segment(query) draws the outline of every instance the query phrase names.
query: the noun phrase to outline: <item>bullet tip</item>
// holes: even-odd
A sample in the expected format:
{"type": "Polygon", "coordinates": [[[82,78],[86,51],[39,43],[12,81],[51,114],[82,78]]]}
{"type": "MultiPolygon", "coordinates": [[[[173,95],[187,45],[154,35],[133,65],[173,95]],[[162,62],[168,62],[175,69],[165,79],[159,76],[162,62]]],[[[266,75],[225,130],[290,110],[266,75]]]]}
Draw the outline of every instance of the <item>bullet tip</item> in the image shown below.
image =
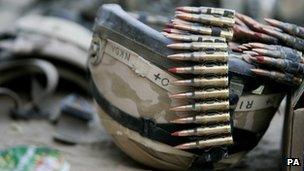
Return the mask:
{"type": "Polygon", "coordinates": [[[178,112],[180,111],[184,111],[185,110],[183,106],[176,106],[178,107],[173,107],[168,110],[178,112]]]}
{"type": "Polygon", "coordinates": [[[179,120],[181,119],[173,119],[175,120],[171,120],[170,123],[176,123],[174,124],[183,123],[179,120]]]}
{"type": "Polygon", "coordinates": [[[175,17],[179,17],[183,15],[182,13],[177,13],[176,12],[175,17]]]}
{"type": "Polygon", "coordinates": [[[240,54],[243,50],[237,47],[232,47],[232,51],[236,52],[240,52],[240,54]]]}
{"type": "Polygon", "coordinates": [[[167,46],[168,48],[172,48],[176,46],[173,44],[168,44],[167,46]]]}
{"type": "Polygon", "coordinates": [[[175,148],[180,149],[188,149],[188,146],[184,144],[179,145],[175,146],[175,148]]]}
{"type": "Polygon", "coordinates": [[[265,54],[265,51],[267,50],[258,48],[253,48],[252,51],[258,53],[256,54],[261,54],[259,55],[264,54],[265,54]]]}
{"type": "Polygon", "coordinates": [[[173,94],[169,95],[169,98],[184,98],[187,96],[183,93],[179,94],[173,94]]]}
{"type": "Polygon", "coordinates": [[[252,69],[254,68],[250,69],[251,71],[255,72],[259,70],[260,69],[252,69]]]}
{"type": "Polygon", "coordinates": [[[263,56],[256,56],[256,60],[261,63],[263,63],[265,61],[263,56]]]}
{"type": "Polygon", "coordinates": [[[264,36],[262,35],[264,34],[255,32],[254,35],[255,36],[261,38],[264,36]]]}
{"type": "Polygon", "coordinates": [[[178,11],[183,11],[183,7],[176,7],[175,10],[178,11]]]}
{"type": "Polygon", "coordinates": [[[249,44],[252,48],[263,48],[267,45],[261,43],[251,42],[247,44],[249,44]]]}
{"type": "Polygon", "coordinates": [[[171,84],[176,85],[178,86],[183,85],[183,81],[179,80],[175,81],[172,81],[171,84]]]}
{"type": "Polygon", "coordinates": [[[241,49],[244,50],[249,50],[246,46],[242,45],[241,45],[237,47],[241,49]]]}
{"type": "Polygon", "coordinates": [[[169,33],[171,33],[171,29],[169,28],[164,28],[163,31],[169,33]]]}
{"type": "Polygon", "coordinates": [[[169,68],[168,71],[174,73],[178,72],[177,71],[177,68],[169,68]]]}
{"type": "Polygon", "coordinates": [[[252,62],[247,54],[246,56],[241,57],[247,62],[250,63],[252,62]]]}
{"type": "Polygon", "coordinates": [[[252,56],[258,56],[259,54],[258,53],[253,51],[249,51],[249,54],[252,56]]]}
{"type": "Polygon", "coordinates": [[[173,98],[174,96],[174,94],[169,94],[169,96],[168,94],[169,98],[173,98]]]}
{"type": "Polygon", "coordinates": [[[276,20],[269,18],[264,18],[264,19],[267,23],[272,24],[277,23],[277,20],[276,20]]]}
{"type": "MultiPolygon", "coordinates": [[[[261,29],[265,32],[269,34],[270,33],[272,33],[272,30],[268,29],[270,28],[261,27],[261,29]]],[[[257,34],[261,34],[262,36],[262,33],[254,33],[257,34]]]]}
{"type": "Polygon", "coordinates": [[[242,45],[248,48],[251,48],[251,46],[248,42],[248,44],[244,44],[242,45]]]}
{"type": "Polygon", "coordinates": [[[175,26],[171,23],[166,23],[166,27],[169,28],[173,28],[175,26]]]}
{"type": "Polygon", "coordinates": [[[175,111],[174,107],[172,108],[168,109],[171,111],[175,111]]]}
{"type": "Polygon", "coordinates": [[[167,58],[172,59],[174,59],[175,55],[174,54],[172,55],[168,55],[167,58]]]}
{"type": "Polygon", "coordinates": [[[260,75],[264,75],[264,70],[258,69],[249,69],[256,74],[260,75]]]}
{"type": "Polygon", "coordinates": [[[256,57],[249,56],[249,59],[255,61],[256,61],[256,57]]]}
{"type": "Polygon", "coordinates": [[[179,136],[179,133],[178,132],[175,132],[171,133],[171,136],[179,136]]]}

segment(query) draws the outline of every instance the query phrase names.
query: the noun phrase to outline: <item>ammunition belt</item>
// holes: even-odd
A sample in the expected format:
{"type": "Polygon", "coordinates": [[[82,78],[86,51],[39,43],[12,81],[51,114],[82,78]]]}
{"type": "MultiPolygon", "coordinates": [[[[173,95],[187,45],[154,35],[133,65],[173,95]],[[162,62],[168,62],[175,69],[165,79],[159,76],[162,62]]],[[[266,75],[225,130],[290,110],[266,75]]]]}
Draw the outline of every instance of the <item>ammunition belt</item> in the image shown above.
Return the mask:
{"type": "MultiPolygon", "coordinates": [[[[217,93],[212,93],[208,95],[212,100],[203,100],[203,103],[218,102],[214,104],[224,104],[225,109],[221,112],[213,112],[205,111],[204,115],[200,115],[190,118],[194,121],[182,124],[178,123],[178,119],[187,120],[187,118],[178,118],[170,123],[158,123],[152,118],[137,117],[120,109],[104,96],[105,92],[102,91],[101,85],[94,81],[94,73],[91,67],[96,67],[101,60],[97,55],[93,55],[89,71],[92,78],[91,85],[92,95],[102,110],[110,116],[114,120],[123,126],[138,133],[142,136],[149,139],[172,146],[177,146],[189,142],[203,142],[206,144],[213,144],[213,147],[185,149],[194,154],[198,155],[193,164],[199,166],[218,161],[230,154],[235,153],[253,148],[258,141],[258,137],[252,132],[243,129],[233,128],[233,133],[237,136],[233,137],[235,144],[228,147],[230,143],[217,146],[218,142],[223,142],[227,136],[231,141],[231,133],[226,134],[224,138],[217,135],[195,136],[177,136],[172,133],[182,130],[196,129],[200,125],[217,126],[225,125],[225,128],[231,125],[230,113],[225,108],[230,106],[226,98],[221,100],[213,97],[218,93],[224,96],[227,91],[227,86],[221,86],[220,85],[227,82],[227,74],[222,70],[227,64],[228,57],[226,40],[232,38],[231,26],[221,26],[214,24],[209,24],[207,32],[203,35],[188,31],[183,31],[179,29],[171,28],[167,30],[176,31],[183,34],[166,34],[167,38],[163,36],[158,32],[143,24],[131,17],[118,6],[111,4],[102,6],[94,28],[93,43],[96,39],[94,37],[97,37],[112,43],[116,42],[118,44],[137,54],[145,60],[163,70],[173,67],[191,66],[199,62],[206,66],[202,68],[202,72],[209,72],[209,67],[217,68],[216,75],[211,75],[214,73],[203,74],[204,78],[208,78],[220,75],[225,79],[213,79],[207,87],[202,90],[212,92],[212,87],[216,82],[221,88],[217,93]],[[187,62],[179,62],[172,60],[176,51],[166,47],[173,40],[182,41],[182,43],[189,42],[193,42],[192,46],[199,49],[203,47],[203,50],[192,50],[193,53],[184,53],[187,58],[187,62]],[[222,48],[222,50],[215,49],[202,44],[209,42],[211,47],[216,43],[220,43],[217,47],[222,48]],[[172,57],[165,58],[168,55],[172,55],[172,57]],[[170,36],[175,36],[175,38],[169,37],[170,36]]],[[[249,71],[253,66],[238,58],[238,56],[231,58],[231,54],[229,54],[229,66],[230,74],[248,78],[252,78],[253,74],[249,71]]],[[[217,13],[226,13],[225,17],[232,16],[227,14],[234,11],[211,8],[210,13],[215,16],[222,16],[217,13]],[[214,11],[222,11],[216,13],[214,11]]],[[[202,75],[200,71],[195,71],[199,74],[185,74],[179,75],[183,78],[188,78],[194,75],[202,75]]],[[[97,41],[96,44],[107,47],[103,43],[97,41]]],[[[134,70],[133,65],[123,62],[134,70]]],[[[179,19],[174,20],[193,23],[188,21],[179,19]]],[[[202,104],[201,107],[205,109],[206,104],[202,104]]],[[[202,86],[196,83],[197,89],[202,86]]],[[[187,86],[180,88],[188,90],[187,86]]],[[[201,94],[206,97],[208,93],[201,94]]],[[[104,48],[100,52],[105,53],[104,48]]],[[[192,99],[197,101],[202,99],[192,99]]],[[[165,89],[171,93],[171,90],[165,89]]],[[[194,113],[198,111],[190,111],[194,113]]],[[[189,49],[184,50],[191,51],[189,49]]]]}
{"type": "MultiPolygon", "coordinates": [[[[156,141],[161,142],[167,144],[171,146],[176,146],[182,143],[193,141],[202,141],[204,138],[197,136],[190,136],[178,137],[171,134],[173,132],[177,131],[181,129],[192,129],[198,126],[194,123],[184,124],[177,127],[176,124],[168,123],[156,123],[154,119],[148,118],[142,118],[144,117],[137,118],[113,105],[113,104],[104,97],[103,93],[96,85],[93,80],[90,83],[90,87],[93,96],[98,105],[114,120],[123,126],[138,133],[142,136],[150,139],[156,141]]],[[[198,161],[197,162],[201,164],[206,163],[218,161],[222,159],[223,157],[228,155],[228,150],[225,148],[219,147],[221,148],[216,148],[205,151],[205,149],[192,149],[186,150],[193,153],[199,155],[198,161]]],[[[209,143],[214,143],[215,139],[212,141],[205,141],[209,143]]]]}
{"type": "Polygon", "coordinates": [[[172,133],[173,136],[182,137],[194,136],[203,137],[203,140],[192,141],[174,146],[180,149],[190,149],[201,148],[206,149],[218,146],[224,147],[233,144],[232,132],[232,125],[230,121],[229,107],[228,70],[228,47],[227,40],[231,39],[233,35],[231,28],[234,23],[234,11],[230,10],[201,7],[181,7],[177,9],[175,17],[167,26],[163,33],[167,37],[173,39],[174,43],[167,45],[168,48],[172,49],[177,52],[168,56],[169,59],[186,63],[184,67],[177,67],[168,69],[171,73],[189,75],[189,79],[179,80],[171,83],[176,86],[189,87],[194,90],[190,92],[179,92],[168,96],[173,100],[183,100],[192,101],[188,105],[172,107],[170,110],[177,112],[193,112],[193,116],[189,117],[178,118],[170,122],[182,125],[192,123],[198,124],[199,128],[180,130],[172,133]]]}

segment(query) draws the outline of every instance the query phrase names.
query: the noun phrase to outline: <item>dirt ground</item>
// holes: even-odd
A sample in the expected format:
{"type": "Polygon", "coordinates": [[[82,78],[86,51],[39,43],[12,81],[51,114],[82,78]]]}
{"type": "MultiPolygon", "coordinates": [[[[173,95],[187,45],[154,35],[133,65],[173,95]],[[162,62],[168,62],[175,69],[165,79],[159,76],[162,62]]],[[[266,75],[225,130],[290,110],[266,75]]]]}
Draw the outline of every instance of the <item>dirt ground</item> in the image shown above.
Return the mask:
{"type": "MultiPolygon", "coordinates": [[[[115,146],[108,135],[103,132],[102,128],[99,128],[101,140],[97,143],[90,144],[68,145],[54,142],[52,136],[55,130],[54,125],[47,121],[43,120],[17,121],[12,121],[8,115],[11,104],[8,100],[2,99],[0,97],[0,133],[1,137],[0,146],[0,150],[18,145],[32,145],[53,147],[62,151],[71,165],[71,171],[89,171],[98,170],[102,171],[111,170],[152,170],[150,169],[138,164],[127,156],[115,146]]],[[[240,164],[234,168],[228,170],[237,170],[241,171],[246,170],[278,170],[279,168],[281,134],[283,118],[283,115],[276,114],[267,132],[256,148],[248,154],[240,164]]]]}

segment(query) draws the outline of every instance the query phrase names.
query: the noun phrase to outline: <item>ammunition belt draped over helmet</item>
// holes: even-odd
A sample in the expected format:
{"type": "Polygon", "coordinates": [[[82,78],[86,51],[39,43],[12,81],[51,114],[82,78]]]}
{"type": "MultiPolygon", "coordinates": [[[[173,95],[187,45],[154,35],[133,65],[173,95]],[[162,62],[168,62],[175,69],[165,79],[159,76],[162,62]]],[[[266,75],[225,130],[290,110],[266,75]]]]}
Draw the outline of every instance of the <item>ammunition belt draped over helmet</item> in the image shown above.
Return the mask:
{"type": "Polygon", "coordinates": [[[227,40],[231,39],[233,35],[230,28],[234,23],[234,11],[214,8],[179,8],[176,16],[168,26],[169,28],[162,34],[131,17],[117,5],[108,4],[101,7],[95,22],[93,39],[91,45],[90,55],[88,66],[91,79],[91,90],[98,106],[103,125],[113,137],[115,142],[123,151],[136,160],[152,167],[163,169],[185,169],[198,166],[211,167],[219,167],[231,164],[239,160],[244,153],[254,147],[265,131],[283,96],[279,93],[284,87],[277,89],[271,89],[272,84],[267,84],[266,80],[256,81],[250,71],[253,67],[228,50],[227,40]]]}
{"type": "Polygon", "coordinates": [[[206,148],[220,146],[224,147],[233,143],[231,132],[230,117],[228,112],[229,108],[229,103],[228,99],[229,95],[228,86],[228,46],[226,42],[226,38],[232,38],[232,31],[230,28],[234,23],[234,11],[223,10],[219,9],[200,7],[182,7],[177,9],[176,16],[168,26],[172,28],[164,29],[164,35],[176,41],[180,41],[183,43],[177,43],[169,44],[168,47],[177,51],[185,51],[182,53],[173,54],[168,56],[171,60],[188,62],[194,66],[178,67],[169,69],[172,73],[194,75],[189,79],[185,79],[172,82],[171,84],[178,86],[187,86],[193,89],[188,92],[177,93],[169,96],[172,100],[178,99],[193,100],[192,104],[171,108],[170,110],[177,112],[184,112],[191,111],[193,116],[180,118],[172,121],[172,123],[183,124],[198,124],[197,128],[179,131],[172,133],[172,135],[180,137],[185,136],[197,136],[204,137],[204,139],[179,145],[175,148],[185,149],[206,148]]]}

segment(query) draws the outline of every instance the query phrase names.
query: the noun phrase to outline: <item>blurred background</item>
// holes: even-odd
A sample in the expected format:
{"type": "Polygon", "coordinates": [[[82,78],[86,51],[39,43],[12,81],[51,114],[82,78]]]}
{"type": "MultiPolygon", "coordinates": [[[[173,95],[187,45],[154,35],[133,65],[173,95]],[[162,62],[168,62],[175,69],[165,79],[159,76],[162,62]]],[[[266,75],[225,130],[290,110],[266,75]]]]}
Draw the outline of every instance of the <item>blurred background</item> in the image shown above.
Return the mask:
{"type": "MultiPolygon", "coordinates": [[[[0,0],[0,39],[3,40],[8,36],[16,37],[16,22],[24,16],[33,15],[51,16],[69,20],[78,24],[88,31],[84,34],[89,38],[85,39],[81,39],[77,33],[74,33],[74,41],[80,41],[84,40],[84,47],[83,54],[80,58],[86,59],[88,56],[88,49],[90,42],[90,38],[96,12],[101,5],[107,3],[117,3],[121,5],[124,10],[129,11],[131,15],[160,31],[173,14],[175,6],[204,6],[228,8],[250,16],[260,21],[265,17],[275,18],[280,20],[303,25],[304,19],[302,12],[304,8],[304,0],[200,0],[97,0],[0,0]]],[[[78,143],[74,138],[69,144],[53,142],[54,134],[67,129],[67,128],[58,128],[58,125],[49,124],[50,119],[42,120],[33,120],[31,119],[26,121],[14,120],[8,116],[11,111],[12,104],[4,97],[0,95],[0,149],[4,149],[18,145],[27,145],[48,146],[58,149],[64,153],[72,166],[73,170],[108,170],[112,169],[121,170],[137,170],[148,169],[143,166],[141,166],[125,155],[113,144],[110,138],[103,132],[103,128],[98,125],[98,119],[94,120],[96,124],[96,131],[91,135],[98,138],[84,137],[90,141],[78,143]]],[[[281,136],[283,121],[283,117],[284,106],[281,106],[279,111],[275,116],[268,130],[259,144],[254,150],[249,153],[234,170],[279,170],[280,156],[281,136]]],[[[63,99],[70,94],[78,94],[90,104],[92,101],[90,96],[85,89],[86,85],[80,86],[75,82],[78,73],[86,83],[84,69],[80,67],[80,71],[72,69],[76,76],[72,76],[70,81],[64,82],[60,82],[58,87],[52,97],[47,99],[44,106],[46,106],[57,111],[63,99]],[[81,88],[74,88],[78,86],[81,88]]],[[[1,79],[4,73],[0,71],[0,87],[5,86],[21,94],[20,96],[30,101],[33,93],[28,93],[28,91],[33,91],[33,81],[22,78],[14,79],[8,83],[2,84],[1,79]]],[[[14,56],[14,53],[8,54],[0,42],[0,63],[10,55],[14,56]]],[[[51,62],[57,68],[62,67],[64,63],[51,62]]],[[[45,82],[38,75],[37,82],[45,82]]],[[[75,128],[68,128],[71,135],[75,136],[71,130],[75,128]]],[[[54,138],[65,140],[63,137],[58,136],[54,138]]]]}
{"type": "Polygon", "coordinates": [[[134,13],[141,14],[141,16],[149,15],[156,16],[170,17],[173,13],[173,9],[178,6],[188,5],[193,6],[201,6],[220,7],[234,9],[239,12],[250,16],[256,19],[260,20],[265,17],[269,17],[291,22],[301,25],[304,21],[302,15],[302,11],[304,7],[304,1],[300,0],[266,0],[268,1],[260,0],[206,0],[202,1],[196,0],[75,0],[71,1],[65,0],[0,0],[0,11],[1,15],[0,22],[0,30],[6,30],[16,19],[22,15],[32,13],[37,13],[45,15],[50,15],[68,19],[80,23],[88,28],[92,28],[92,26],[96,12],[99,6],[106,3],[118,3],[127,11],[134,13]]]}

